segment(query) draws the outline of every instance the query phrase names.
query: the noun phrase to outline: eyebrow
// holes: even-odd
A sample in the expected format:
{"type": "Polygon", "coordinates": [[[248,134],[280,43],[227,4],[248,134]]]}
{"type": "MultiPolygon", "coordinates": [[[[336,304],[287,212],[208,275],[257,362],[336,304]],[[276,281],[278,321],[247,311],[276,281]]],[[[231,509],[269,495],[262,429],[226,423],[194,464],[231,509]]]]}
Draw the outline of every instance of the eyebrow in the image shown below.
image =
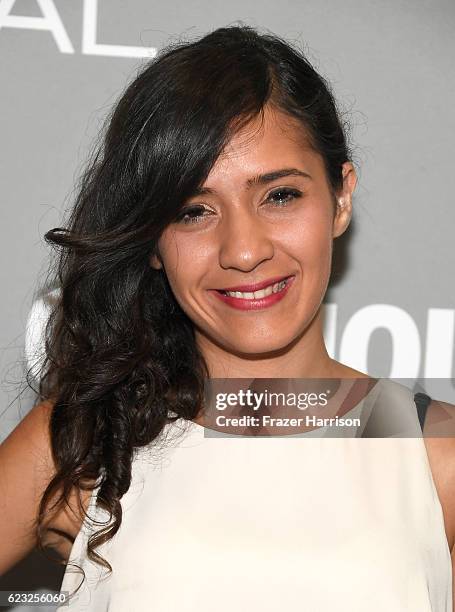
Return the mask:
{"type": "MultiPolygon", "coordinates": [[[[307,173],[296,168],[282,168],[284,169],[275,170],[247,179],[246,184],[247,190],[256,185],[263,185],[278,179],[290,176],[299,176],[311,179],[312,177],[307,173]]],[[[193,196],[211,194],[215,193],[215,190],[207,187],[200,187],[195,189],[193,196]]]]}

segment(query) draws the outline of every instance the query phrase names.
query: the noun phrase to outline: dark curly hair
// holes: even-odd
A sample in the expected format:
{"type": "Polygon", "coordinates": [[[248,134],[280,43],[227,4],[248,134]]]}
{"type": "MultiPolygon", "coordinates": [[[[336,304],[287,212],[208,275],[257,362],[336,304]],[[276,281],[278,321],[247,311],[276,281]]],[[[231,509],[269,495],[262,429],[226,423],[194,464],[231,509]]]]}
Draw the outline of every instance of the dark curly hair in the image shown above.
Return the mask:
{"type": "Polygon", "coordinates": [[[121,97],[108,118],[101,140],[80,179],[76,200],[64,228],[50,229],[44,239],[56,249],[57,257],[50,274],[58,293],[45,329],[45,357],[39,376],[39,400],[52,401],[50,424],[51,447],[57,471],[42,496],[37,525],[39,544],[43,539],[50,501],[59,493],[54,509],[65,506],[72,488],[93,490],[98,481],[97,504],[108,512],[111,520],[89,537],[87,556],[112,572],[112,566],[94,550],[116,534],[122,521],[121,499],[130,487],[135,450],[153,443],[167,423],[179,418],[193,420],[200,413],[208,368],[196,344],[193,325],[174,298],[164,271],[151,268],[150,260],[162,231],[174,220],[185,201],[201,186],[229,139],[252,118],[262,115],[266,103],[301,121],[311,145],[322,157],[332,194],[342,186],[342,164],[351,159],[346,130],[327,81],[318,74],[301,51],[280,38],[243,25],[220,28],[193,42],[178,42],[167,47],[143,67],[121,97]]]}

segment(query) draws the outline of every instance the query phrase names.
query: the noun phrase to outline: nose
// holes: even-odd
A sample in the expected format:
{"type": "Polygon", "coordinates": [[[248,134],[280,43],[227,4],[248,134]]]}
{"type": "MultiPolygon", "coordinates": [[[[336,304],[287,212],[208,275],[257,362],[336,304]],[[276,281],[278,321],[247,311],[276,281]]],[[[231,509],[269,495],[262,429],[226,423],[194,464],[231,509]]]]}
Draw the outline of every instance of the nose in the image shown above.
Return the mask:
{"type": "Polygon", "coordinates": [[[219,265],[224,269],[232,268],[246,272],[253,270],[261,263],[272,258],[274,254],[273,240],[270,234],[270,227],[266,227],[257,217],[253,211],[237,210],[224,218],[219,227],[220,236],[219,249],[219,265]]]}

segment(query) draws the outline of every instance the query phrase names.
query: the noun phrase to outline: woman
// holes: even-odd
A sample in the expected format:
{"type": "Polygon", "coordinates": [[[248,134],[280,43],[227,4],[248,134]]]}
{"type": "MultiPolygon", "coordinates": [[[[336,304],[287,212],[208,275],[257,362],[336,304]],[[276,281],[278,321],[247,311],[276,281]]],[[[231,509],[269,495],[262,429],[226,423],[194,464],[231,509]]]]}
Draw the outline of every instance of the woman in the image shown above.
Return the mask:
{"type": "Polygon", "coordinates": [[[454,480],[455,452],[451,440],[326,438],[330,428],[304,427],[296,438],[210,437],[212,423],[204,407],[204,385],[212,379],[290,379],[335,381],[358,379],[336,415],[358,414],[382,397],[414,426],[419,421],[411,392],[397,383],[378,381],[330,358],[323,342],[321,306],[330,278],[333,239],[344,233],[350,221],[356,173],[330,88],[302,55],[280,39],[243,26],[219,29],[195,42],[168,48],[147,65],[125,92],[110,118],[105,139],[85,174],[67,228],[48,231],[46,240],[60,248],[56,278],[61,291],[46,330],[46,360],[40,377],[40,402],[3,444],[1,460],[9,466],[2,477],[8,495],[2,528],[10,534],[0,568],[8,568],[36,543],[52,545],[69,561],[61,591],[71,591],[70,610],[176,610],[231,609],[378,610],[451,611],[451,552],[455,533],[454,480]],[[34,494],[16,491],[17,481],[34,483],[34,494]],[[36,518],[37,532],[24,527],[36,518]]]}

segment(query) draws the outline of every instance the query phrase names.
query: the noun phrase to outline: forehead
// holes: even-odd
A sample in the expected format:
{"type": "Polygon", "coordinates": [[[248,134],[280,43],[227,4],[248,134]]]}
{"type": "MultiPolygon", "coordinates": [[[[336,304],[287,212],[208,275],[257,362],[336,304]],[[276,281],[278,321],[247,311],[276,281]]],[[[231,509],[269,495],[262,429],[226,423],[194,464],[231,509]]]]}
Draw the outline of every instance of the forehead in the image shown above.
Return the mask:
{"type": "Polygon", "coordinates": [[[263,113],[255,117],[233,134],[209,173],[207,183],[226,175],[236,173],[248,174],[277,168],[299,166],[323,166],[320,157],[311,146],[309,136],[301,122],[279,110],[269,107],[265,107],[263,113]]]}

